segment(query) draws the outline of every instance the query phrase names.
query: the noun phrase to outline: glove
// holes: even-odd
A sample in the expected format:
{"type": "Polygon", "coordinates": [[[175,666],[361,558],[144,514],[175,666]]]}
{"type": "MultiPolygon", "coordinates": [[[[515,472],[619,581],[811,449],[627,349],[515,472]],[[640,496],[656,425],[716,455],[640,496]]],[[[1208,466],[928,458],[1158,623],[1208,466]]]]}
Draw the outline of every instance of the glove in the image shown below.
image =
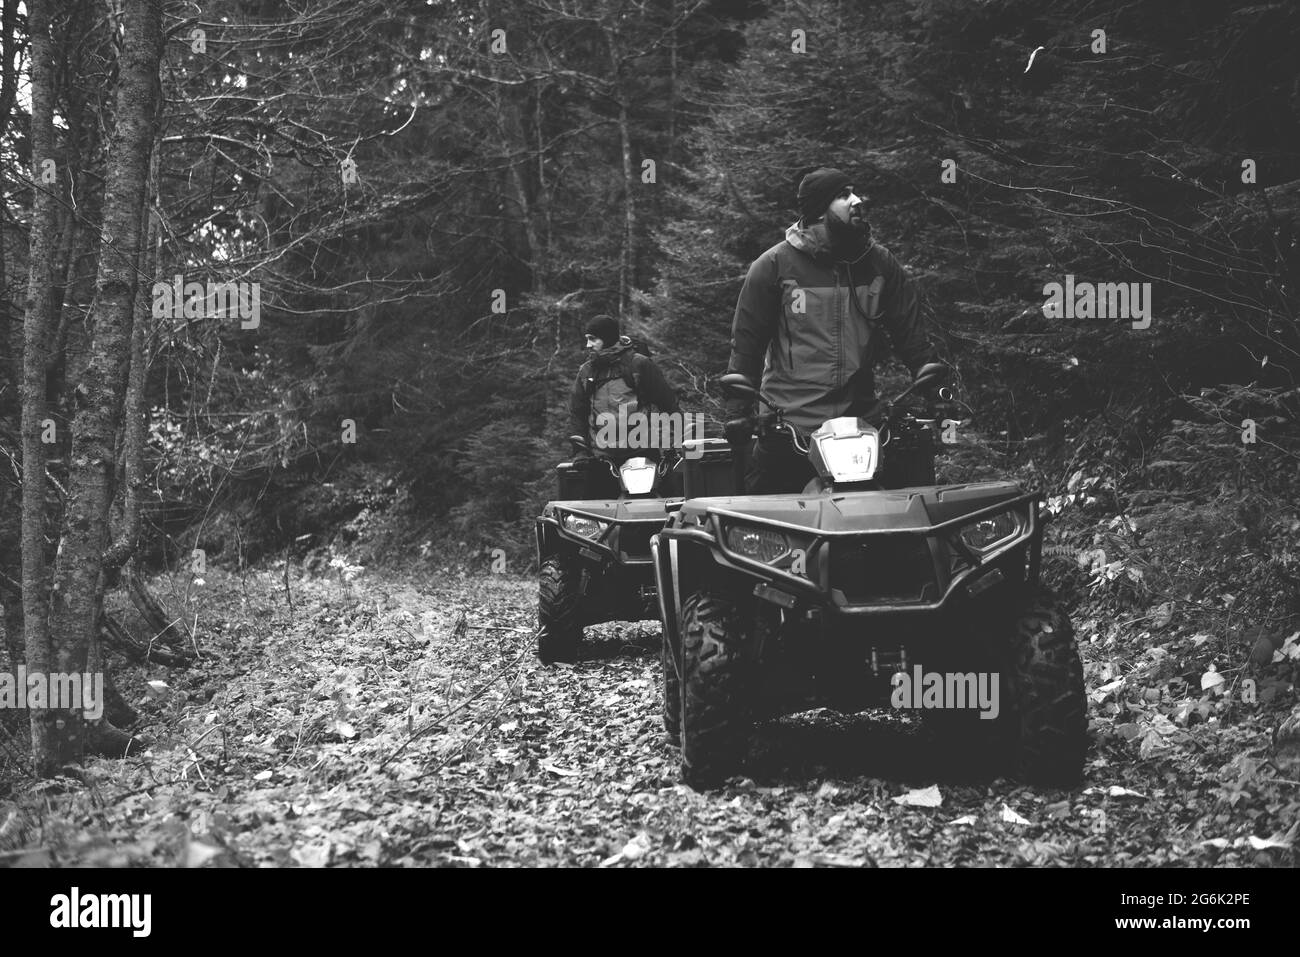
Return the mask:
{"type": "Polygon", "coordinates": [[[729,419],[724,426],[724,435],[731,446],[739,446],[749,441],[752,436],[755,425],[754,417],[750,415],[729,419]]]}
{"type": "Polygon", "coordinates": [[[730,420],[754,417],[756,410],[756,404],[753,400],[740,397],[729,397],[724,400],[723,406],[725,419],[730,420]]]}

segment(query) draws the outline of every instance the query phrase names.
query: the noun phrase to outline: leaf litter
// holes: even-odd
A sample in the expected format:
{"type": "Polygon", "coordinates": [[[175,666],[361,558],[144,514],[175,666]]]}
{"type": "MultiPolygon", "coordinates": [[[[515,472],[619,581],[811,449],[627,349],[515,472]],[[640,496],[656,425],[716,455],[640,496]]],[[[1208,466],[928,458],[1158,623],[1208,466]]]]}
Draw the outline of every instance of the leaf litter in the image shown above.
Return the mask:
{"type": "MultiPolygon", "coordinates": [[[[678,755],[660,725],[658,623],[618,623],[590,628],[577,666],[545,667],[532,654],[535,585],[509,576],[427,578],[427,573],[358,575],[343,593],[334,579],[303,577],[294,583],[294,612],[283,602],[281,572],[250,572],[244,580],[215,570],[208,575],[207,645],[218,657],[186,672],[156,668],[133,686],[153,747],[124,761],[89,760],[79,780],[54,790],[34,781],[0,802],[0,862],[42,866],[341,867],[358,866],[1151,866],[1208,864],[1294,866],[1300,788],[1273,765],[1268,731],[1213,685],[1198,699],[1193,692],[1206,672],[1237,680],[1226,668],[1183,671],[1181,684],[1170,678],[1167,655],[1140,655],[1116,666],[1113,646],[1084,645],[1093,741],[1084,786],[1072,791],[1035,790],[981,768],[964,768],[914,721],[886,711],[850,716],[815,711],[761,727],[745,773],[709,795],[691,791],[678,780],[678,755]]],[[[1276,683],[1272,708],[1290,708],[1295,688],[1284,676],[1263,677],[1276,683]]],[[[1203,644],[1184,640],[1182,654],[1200,655],[1203,644]]],[[[1291,668],[1290,643],[1275,669],[1291,668]]]]}

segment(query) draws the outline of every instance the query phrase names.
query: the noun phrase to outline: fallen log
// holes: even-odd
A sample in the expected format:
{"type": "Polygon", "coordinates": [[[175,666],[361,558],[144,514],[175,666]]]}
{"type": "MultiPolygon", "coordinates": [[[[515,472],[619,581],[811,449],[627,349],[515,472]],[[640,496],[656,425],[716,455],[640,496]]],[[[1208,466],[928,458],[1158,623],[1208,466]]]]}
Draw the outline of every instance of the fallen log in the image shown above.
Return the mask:
{"type": "Polygon", "coordinates": [[[155,643],[147,644],[135,638],[110,614],[104,613],[100,619],[100,634],[104,641],[133,661],[140,663],[156,663],[171,667],[187,668],[196,660],[196,656],[186,651],[170,650],[155,643]]]}
{"type": "Polygon", "coordinates": [[[160,603],[147,586],[136,562],[132,560],[128,565],[127,588],[128,594],[133,604],[158,640],[174,647],[185,647],[190,636],[180,619],[168,616],[160,603]]]}

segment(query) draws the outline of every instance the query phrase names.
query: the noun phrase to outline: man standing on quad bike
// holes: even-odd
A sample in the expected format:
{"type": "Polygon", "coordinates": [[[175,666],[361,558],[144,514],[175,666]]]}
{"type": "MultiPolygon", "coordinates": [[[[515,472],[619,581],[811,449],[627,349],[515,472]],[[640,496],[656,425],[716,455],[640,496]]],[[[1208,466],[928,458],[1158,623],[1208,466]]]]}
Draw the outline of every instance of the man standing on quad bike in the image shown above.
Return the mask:
{"type": "MultiPolygon", "coordinates": [[[[852,179],[839,169],[817,168],[803,176],[796,193],[800,219],[786,230],[785,238],[758,257],[750,267],[735,308],[729,372],[738,372],[761,384],[761,392],[786,412],[786,420],[806,435],[834,416],[862,416],[876,403],[873,364],[887,353],[880,330],[913,373],[936,356],[920,311],[916,286],[895,258],[871,238],[865,203],[855,192],[852,179]]],[[[794,449],[786,432],[774,432],[755,442],[749,454],[745,485],[748,493],[763,494],[801,491],[816,472],[806,456],[794,449]]],[[[755,410],[753,400],[728,399],[725,433],[733,447],[743,447],[752,434],[755,410]]],[[[894,475],[898,485],[922,484],[894,475]]]]}
{"type": "Polygon", "coordinates": [[[594,457],[593,452],[645,455],[652,459],[658,458],[657,449],[631,449],[619,444],[609,445],[603,438],[601,424],[635,421],[636,416],[654,412],[679,413],[679,406],[674,392],[644,346],[621,334],[618,321],[609,315],[597,315],[585,326],[586,348],[593,354],[579,369],[570,398],[571,435],[583,436],[588,444],[573,457],[574,464],[585,467],[587,498],[618,497],[618,479],[594,457]]]}

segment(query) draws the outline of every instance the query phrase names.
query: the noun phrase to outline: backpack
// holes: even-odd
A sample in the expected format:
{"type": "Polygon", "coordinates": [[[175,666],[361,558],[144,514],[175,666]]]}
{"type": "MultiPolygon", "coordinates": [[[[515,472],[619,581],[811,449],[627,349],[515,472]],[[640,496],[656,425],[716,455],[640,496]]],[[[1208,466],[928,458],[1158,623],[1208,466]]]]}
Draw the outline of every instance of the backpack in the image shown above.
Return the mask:
{"type": "Polygon", "coordinates": [[[633,347],[621,355],[618,366],[604,370],[603,376],[595,373],[586,379],[586,387],[589,406],[589,425],[593,435],[597,432],[598,415],[609,414],[617,418],[621,406],[629,404],[630,398],[636,407],[628,412],[631,414],[640,411],[642,403],[633,372],[634,359],[637,354],[650,358],[650,347],[642,339],[628,336],[633,347]]]}
{"type": "MultiPolygon", "coordinates": [[[[636,384],[632,369],[633,359],[636,353],[650,359],[652,355],[651,348],[646,341],[637,337],[624,337],[630,340],[632,349],[622,355],[619,366],[624,383],[629,391],[636,392],[636,384]]],[[[596,376],[588,377],[586,386],[588,402],[591,402],[598,387],[609,380],[597,380],[596,376]]]]}

